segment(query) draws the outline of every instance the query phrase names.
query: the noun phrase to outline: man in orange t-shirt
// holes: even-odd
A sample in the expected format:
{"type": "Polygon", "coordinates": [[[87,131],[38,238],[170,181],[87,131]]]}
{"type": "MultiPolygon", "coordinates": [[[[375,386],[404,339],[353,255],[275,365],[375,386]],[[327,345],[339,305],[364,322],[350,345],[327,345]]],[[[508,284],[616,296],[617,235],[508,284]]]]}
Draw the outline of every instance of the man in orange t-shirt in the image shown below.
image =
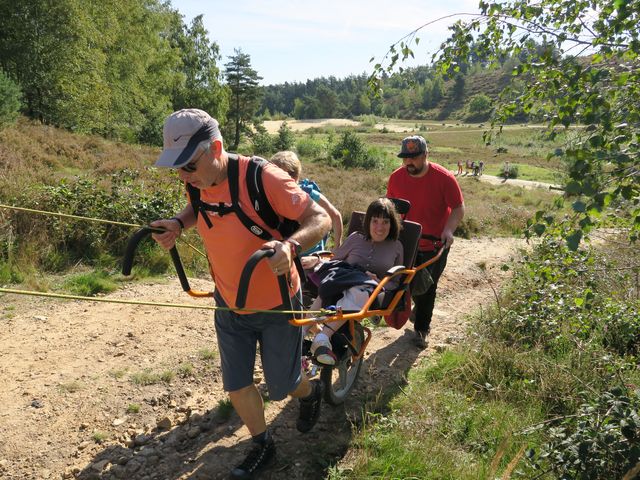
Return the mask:
{"type": "MultiPolygon", "coordinates": [[[[260,249],[275,249],[275,254],[257,265],[251,280],[246,303],[246,309],[281,310],[282,301],[276,275],[288,272],[290,296],[294,297],[301,286],[293,260],[298,253],[316,244],[330,229],[330,220],[326,212],[310,199],[289,175],[275,165],[267,164],[262,169],[263,188],[274,212],[280,217],[298,221],[300,227],[285,240],[277,231],[266,229],[275,240],[265,241],[249,231],[234,213],[220,214],[208,211],[196,216],[190,204],[171,219],[159,220],[150,225],[165,228],[166,232],[153,234],[154,239],[164,248],[171,249],[183,229],[196,227],[203,240],[216,286],[215,297],[217,306],[234,308],[242,270],[252,253],[260,249]]],[[[263,369],[271,400],[280,400],[289,395],[300,399],[300,415],[296,424],[299,431],[308,432],[316,423],[320,413],[322,386],[319,381],[310,382],[300,368],[302,329],[289,324],[287,315],[275,312],[251,313],[230,310],[215,310],[215,325],[222,366],[223,384],[235,409],[251,433],[254,446],[245,460],[230,472],[233,478],[250,478],[274,457],[275,445],[266,425],[262,398],[253,381],[256,347],[259,342],[263,369]]],[[[229,156],[225,150],[217,121],[200,109],[184,109],[171,114],[164,123],[164,149],[155,166],[177,169],[181,180],[200,190],[200,202],[211,205],[231,205],[228,175],[229,156]]],[[[252,207],[246,183],[247,169],[251,158],[238,156],[238,200],[242,211],[261,227],[264,223],[252,207]]]]}

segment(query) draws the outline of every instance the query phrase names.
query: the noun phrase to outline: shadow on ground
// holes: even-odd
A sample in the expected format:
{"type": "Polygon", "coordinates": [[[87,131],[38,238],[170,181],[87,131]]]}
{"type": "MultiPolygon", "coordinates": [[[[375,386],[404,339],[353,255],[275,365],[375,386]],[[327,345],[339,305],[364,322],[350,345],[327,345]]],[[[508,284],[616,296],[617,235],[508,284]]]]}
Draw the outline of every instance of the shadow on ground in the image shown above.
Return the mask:
{"type": "MultiPolygon", "coordinates": [[[[329,471],[346,453],[353,440],[353,433],[361,427],[368,413],[385,412],[392,397],[402,391],[407,382],[405,377],[421,351],[413,345],[411,331],[405,329],[405,334],[367,357],[364,361],[357,384],[343,405],[336,407],[324,404],[320,422],[310,433],[302,434],[295,429],[298,408],[296,400],[269,405],[267,409],[278,409],[278,413],[268,422],[277,446],[276,461],[258,477],[270,480],[284,479],[315,480],[325,479],[329,471]]],[[[147,435],[138,435],[132,448],[120,444],[107,446],[94,457],[89,465],[76,476],[82,480],[113,479],[142,480],[162,480],[227,478],[230,469],[241,461],[252,446],[239,418],[233,413],[229,419],[216,408],[201,415],[192,415],[186,422],[167,431],[156,430],[147,435]]]]}

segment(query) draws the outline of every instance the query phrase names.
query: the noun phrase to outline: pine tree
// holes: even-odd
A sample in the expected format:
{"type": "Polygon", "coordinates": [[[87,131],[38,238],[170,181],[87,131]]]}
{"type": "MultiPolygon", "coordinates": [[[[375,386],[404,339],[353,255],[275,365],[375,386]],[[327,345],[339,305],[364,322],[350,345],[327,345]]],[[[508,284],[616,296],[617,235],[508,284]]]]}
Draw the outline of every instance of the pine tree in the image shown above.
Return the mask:
{"type": "Polygon", "coordinates": [[[241,132],[247,123],[251,121],[260,104],[262,90],[258,83],[262,78],[258,74],[251,66],[250,56],[244,53],[239,49],[234,49],[235,54],[229,57],[230,61],[224,65],[226,68],[225,73],[227,78],[228,86],[231,92],[231,98],[229,114],[229,118],[234,120],[235,126],[235,131],[234,142],[230,149],[234,150],[238,148],[241,132]]]}

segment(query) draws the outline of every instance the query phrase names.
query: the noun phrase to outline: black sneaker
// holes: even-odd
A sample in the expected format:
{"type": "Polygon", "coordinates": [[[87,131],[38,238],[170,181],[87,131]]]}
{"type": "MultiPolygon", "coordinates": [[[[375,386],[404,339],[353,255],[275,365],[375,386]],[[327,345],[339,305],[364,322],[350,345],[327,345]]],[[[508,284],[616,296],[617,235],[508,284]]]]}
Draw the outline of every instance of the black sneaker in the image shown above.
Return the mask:
{"type": "Polygon", "coordinates": [[[230,477],[233,479],[251,479],[256,472],[269,464],[274,457],[275,453],[275,444],[272,438],[270,436],[264,443],[256,444],[249,453],[243,462],[232,470],[230,477]]]}
{"type": "Polygon", "coordinates": [[[299,417],[296,424],[297,430],[303,433],[310,431],[314,426],[319,418],[321,409],[322,394],[323,390],[322,382],[318,380],[311,381],[312,389],[312,393],[308,399],[300,399],[299,402],[300,408],[299,417]]]}
{"type": "Polygon", "coordinates": [[[429,327],[426,331],[422,331],[416,330],[414,327],[414,341],[416,345],[417,346],[421,349],[423,349],[427,348],[428,344],[428,337],[430,333],[430,329],[429,327]]]}
{"type": "Polygon", "coordinates": [[[428,344],[427,336],[427,332],[423,332],[418,330],[414,330],[414,342],[415,344],[418,348],[423,349],[427,348],[428,344]]]}

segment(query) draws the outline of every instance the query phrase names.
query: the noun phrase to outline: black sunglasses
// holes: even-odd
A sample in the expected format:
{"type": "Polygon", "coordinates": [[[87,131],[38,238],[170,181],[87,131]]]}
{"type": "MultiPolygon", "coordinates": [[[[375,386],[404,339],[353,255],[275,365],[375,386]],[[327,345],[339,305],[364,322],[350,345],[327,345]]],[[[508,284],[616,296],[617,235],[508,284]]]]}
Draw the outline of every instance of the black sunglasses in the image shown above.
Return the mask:
{"type": "Polygon", "coordinates": [[[182,167],[180,167],[180,171],[181,170],[188,173],[192,173],[196,171],[197,169],[197,164],[203,155],[204,155],[205,151],[202,151],[202,152],[198,157],[182,167]]]}

